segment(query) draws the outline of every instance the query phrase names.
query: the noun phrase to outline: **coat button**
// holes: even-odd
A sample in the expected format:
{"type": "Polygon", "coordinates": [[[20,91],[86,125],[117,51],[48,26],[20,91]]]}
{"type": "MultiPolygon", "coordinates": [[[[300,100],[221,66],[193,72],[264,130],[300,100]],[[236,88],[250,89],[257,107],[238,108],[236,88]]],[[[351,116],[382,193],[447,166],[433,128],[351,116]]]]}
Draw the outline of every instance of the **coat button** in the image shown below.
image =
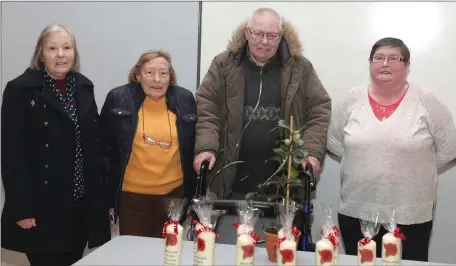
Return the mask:
{"type": "Polygon", "coordinates": [[[44,165],[45,168],[49,168],[48,167],[47,163],[46,165],[44,165]]]}
{"type": "Polygon", "coordinates": [[[46,104],[43,104],[43,108],[46,108],[47,107],[46,104]]]}
{"type": "Polygon", "coordinates": [[[48,122],[44,122],[44,126],[48,126],[48,122]]]}
{"type": "Polygon", "coordinates": [[[47,144],[45,144],[45,147],[48,148],[50,146],[47,144]]]}
{"type": "Polygon", "coordinates": [[[44,181],[44,184],[47,185],[48,183],[48,181],[44,181]]]}

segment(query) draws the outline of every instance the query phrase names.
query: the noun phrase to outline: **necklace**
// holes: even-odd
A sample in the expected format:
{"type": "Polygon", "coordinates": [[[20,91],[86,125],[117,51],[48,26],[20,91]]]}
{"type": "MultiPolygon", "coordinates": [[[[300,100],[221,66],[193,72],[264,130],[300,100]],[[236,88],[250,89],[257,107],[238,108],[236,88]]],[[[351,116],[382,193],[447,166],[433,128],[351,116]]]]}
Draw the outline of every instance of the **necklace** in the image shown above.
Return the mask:
{"type": "Polygon", "coordinates": [[[171,127],[170,125],[169,112],[168,108],[166,108],[168,121],[170,141],[169,142],[165,141],[161,141],[157,140],[151,136],[146,135],[145,130],[145,129],[144,107],[142,103],[141,107],[143,124],[142,123],[143,131],[143,137],[146,147],[147,148],[151,146],[152,145],[158,145],[164,150],[165,154],[172,145],[171,127]]]}

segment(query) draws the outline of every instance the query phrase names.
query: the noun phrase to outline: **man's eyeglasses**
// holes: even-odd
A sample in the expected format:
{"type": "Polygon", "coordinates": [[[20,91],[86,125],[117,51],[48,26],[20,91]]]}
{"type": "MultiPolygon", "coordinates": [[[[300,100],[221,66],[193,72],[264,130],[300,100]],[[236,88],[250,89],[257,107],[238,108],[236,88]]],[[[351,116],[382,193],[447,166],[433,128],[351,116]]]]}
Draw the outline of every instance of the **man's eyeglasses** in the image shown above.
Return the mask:
{"type": "Polygon", "coordinates": [[[405,61],[403,60],[405,59],[401,56],[397,55],[388,56],[378,55],[374,55],[371,61],[374,63],[380,64],[378,63],[384,63],[386,59],[388,63],[397,63],[405,61]]]}
{"type": "Polygon", "coordinates": [[[267,40],[271,41],[275,41],[279,39],[280,38],[282,34],[281,32],[277,33],[267,33],[263,32],[253,31],[249,28],[249,32],[253,39],[258,40],[262,40],[266,34],[266,36],[267,40]]]}

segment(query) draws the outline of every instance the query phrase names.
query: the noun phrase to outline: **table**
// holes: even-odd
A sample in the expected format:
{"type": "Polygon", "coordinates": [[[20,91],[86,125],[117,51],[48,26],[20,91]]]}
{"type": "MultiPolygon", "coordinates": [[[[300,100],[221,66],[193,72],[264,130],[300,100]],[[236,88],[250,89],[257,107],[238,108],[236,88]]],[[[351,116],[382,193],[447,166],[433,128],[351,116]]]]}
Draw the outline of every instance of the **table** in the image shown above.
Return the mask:
{"type": "MultiPolygon", "coordinates": [[[[92,252],[73,265],[163,265],[164,257],[164,239],[130,236],[117,236],[107,243],[92,252]]],[[[216,244],[215,253],[215,265],[234,265],[235,261],[235,245],[216,244]]],[[[184,241],[182,255],[182,265],[193,265],[193,242],[189,241],[184,241]]],[[[267,257],[266,248],[257,247],[255,250],[255,265],[277,265],[277,263],[270,262],[267,257]]],[[[313,252],[298,251],[297,256],[297,265],[315,265],[315,256],[313,252]]],[[[339,254],[339,265],[357,265],[357,257],[347,255],[339,254]]],[[[429,263],[403,260],[401,265],[450,265],[448,264],[429,263]]],[[[376,265],[383,265],[378,257],[376,265]]]]}

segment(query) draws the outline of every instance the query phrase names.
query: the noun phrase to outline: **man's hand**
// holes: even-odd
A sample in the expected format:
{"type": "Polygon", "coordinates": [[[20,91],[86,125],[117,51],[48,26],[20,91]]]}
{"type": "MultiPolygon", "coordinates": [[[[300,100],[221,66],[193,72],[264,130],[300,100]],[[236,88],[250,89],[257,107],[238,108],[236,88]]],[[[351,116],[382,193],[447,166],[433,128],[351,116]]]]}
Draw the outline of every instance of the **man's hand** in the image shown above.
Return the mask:
{"type": "Polygon", "coordinates": [[[29,229],[33,227],[36,227],[36,222],[34,218],[28,218],[30,219],[25,219],[17,222],[17,226],[18,225],[23,229],[29,229]]]}
{"type": "Polygon", "coordinates": [[[321,164],[320,163],[319,159],[316,159],[318,158],[312,156],[308,156],[307,160],[304,160],[302,163],[303,168],[305,169],[305,165],[306,167],[307,163],[309,163],[311,164],[313,171],[313,175],[315,178],[319,177],[321,164]]]}
{"type": "Polygon", "coordinates": [[[201,166],[204,161],[209,161],[209,170],[213,170],[212,169],[216,161],[215,155],[211,152],[209,152],[205,151],[198,154],[194,159],[194,161],[193,166],[195,171],[199,176],[200,174],[200,170],[201,166]]]}

